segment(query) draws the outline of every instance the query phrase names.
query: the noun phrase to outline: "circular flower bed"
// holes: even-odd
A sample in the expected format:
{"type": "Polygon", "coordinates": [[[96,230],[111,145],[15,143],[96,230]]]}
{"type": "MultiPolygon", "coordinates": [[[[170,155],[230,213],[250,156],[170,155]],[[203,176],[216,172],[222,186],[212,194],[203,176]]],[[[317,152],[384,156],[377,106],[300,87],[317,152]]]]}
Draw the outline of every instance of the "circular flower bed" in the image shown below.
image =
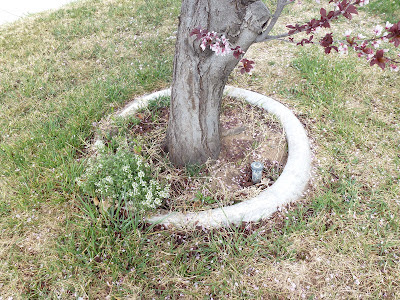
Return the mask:
{"type": "MultiPolygon", "coordinates": [[[[278,102],[261,94],[238,88],[231,87],[227,87],[225,91],[226,95],[235,98],[242,98],[252,104],[260,107],[277,117],[280,121],[285,131],[288,145],[288,157],[286,165],[282,173],[273,185],[263,191],[258,195],[252,198],[230,206],[215,208],[203,211],[182,213],[176,212],[152,216],[147,219],[150,223],[160,223],[166,225],[174,225],[180,227],[192,227],[196,226],[213,227],[229,226],[231,224],[238,224],[242,222],[255,222],[270,216],[276,211],[278,207],[285,205],[290,202],[295,201],[301,197],[310,177],[311,165],[311,153],[306,133],[301,123],[290,110],[278,102]]],[[[140,108],[146,106],[149,101],[156,98],[170,95],[170,90],[166,89],[137,99],[131,103],[117,115],[121,117],[126,117],[134,113],[140,108]]]]}

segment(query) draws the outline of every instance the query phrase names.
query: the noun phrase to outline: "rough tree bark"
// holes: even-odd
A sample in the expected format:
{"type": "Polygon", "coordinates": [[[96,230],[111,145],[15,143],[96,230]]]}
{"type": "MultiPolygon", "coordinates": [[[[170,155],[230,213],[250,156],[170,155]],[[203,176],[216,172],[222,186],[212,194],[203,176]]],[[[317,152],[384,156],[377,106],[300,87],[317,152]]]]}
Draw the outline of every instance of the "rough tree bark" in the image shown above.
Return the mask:
{"type": "Polygon", "coordinates": [[[217,56],[209,49],[202,51],[194,37],[190,37],[190,33],[194,28],[199,27],[225,35],[234,47],[239,46],[245,51],[255,42],[267,25],[271,15],[267,7],[259,0],[183,0],[178,29],[174,63],[170,116],[167,134],[167,146],[171,162],[177,166],[192,164],[202,164],[209,158],[218,158],[220,151],[220,126],[219,122],[220,106],[224,88],[229,75],[239,61],[233,55],[217,56]]]}

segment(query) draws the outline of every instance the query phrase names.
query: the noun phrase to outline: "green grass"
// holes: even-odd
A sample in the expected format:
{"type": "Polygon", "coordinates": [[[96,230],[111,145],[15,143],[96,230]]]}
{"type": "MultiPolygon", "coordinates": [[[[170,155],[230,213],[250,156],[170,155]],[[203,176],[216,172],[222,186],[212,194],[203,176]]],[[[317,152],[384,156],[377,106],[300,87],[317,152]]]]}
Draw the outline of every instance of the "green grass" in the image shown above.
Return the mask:
{"type": "MultiPolygon", "coordinates": [[[[120,10],[101,8],[99,2],[89,2],[85,5],[70,9],[63,9],[38,20],[31,31],[12,39],[13,27],[8,30],[1,41],[1,46],[10,62],[1,78],[3,108],[1,115],[2,138],[7,140],[1,144],[0,158],[5,162],[4,174],[8,176],[19,169],[18,181],[11,184],[20,186],[16,190],[22,200],[33,191],[40,189],[42,194],[53,194],[54,188],[69,194],[77,168],[75,161],[91,131],[91,123],[99,120],[102,116],[134,95],[142,93],[167,84],[170,79],[173,42],[167,40],[165,35],[142,37],[141,32],[148,28],[157,28],[162,13],[176,10],[177,4],[172,2],[163,12],[153,16],[153,23],[134,18],[135,11],[129,2],[121,2],[118,6],[120,10]],[[12,67],[11,61],[25,58],[32,61],[20,66],[16,72],[12,67]],[[108,15],[110,22],[103,22],[100,14],[103,9],[109,10],[108,15]],[[51,174],[61,179],[43,184],[51,174]],[[62,17],[67,22],[55,22],[62,17]],[[40,31],[44,25],[48,26],[46,31],[40,31]],[[40,32],[32,38],[32,31],[40,32]],[[47,41],[43,48],[41,40],[47,41]],[[16,50],[22,48],[30,49],[25,51],[16,50]],[[42,175],[40,182],[34,182],[42,175]],[[42,59],[35,59],[38,54],[42,59]],[[18,114],[18,120],[13,119],[18,114]],[[139,37],[134,40],[136,33],[139,37]]],[[[148,6],[138,3],[135,8],[140,11],[148,6]]]]}
{"type": "MultiPolygon", "coordinates": [[[[257,48],[261,55],[253,77],[232,75],[230,83],[272,95],[293,109],[304,124],[312,140],[314,155],[314,180],[305,199],[252,229],[234,228],[217,231],[198,231],[188,232],[134,225],[131,230],[117,232],[107,225],[101,213],[93,206],[82,201],[75,179],[84,172],[83,160],[88,154],[87,146],[95,134],[93,123],[110,114],[138,95],[168,87],[171,82],[174,38],[181,0],[126,1],[122,0],[100,1],[91,0],[69,5],[55,12],[47,13],[0,28],[0,248],[0,297],[22,299],[133,298],[245,299],[314,298],[325,294],[325,298],[399,298],[400,214],[398,196],[400,192],[399,121],[400,116],[398,74],[368,67],[356,58],[324,55],[320,48],[291,48],[293,56],[287,56],[286,44],[270,43],[257,48]]],[[[362,11],[371,24],[382,23],[378,16],[393,22],[399,19],[399,5],[395,0],[374,1],[362,11]]],[[[150,105],[156,118],[158,108],[167,105],[167,98],[150,105]]],[[[187,170],[195,176],[199,168],[187,170]]]]}
{"type": "Polygon", "coordinates": [[[368,10],[377,14],[384,19],[392,23],[397,23],[400,19],[400,2],[396,0],[371,0],[370,3],[367,8],[368,10]]]}

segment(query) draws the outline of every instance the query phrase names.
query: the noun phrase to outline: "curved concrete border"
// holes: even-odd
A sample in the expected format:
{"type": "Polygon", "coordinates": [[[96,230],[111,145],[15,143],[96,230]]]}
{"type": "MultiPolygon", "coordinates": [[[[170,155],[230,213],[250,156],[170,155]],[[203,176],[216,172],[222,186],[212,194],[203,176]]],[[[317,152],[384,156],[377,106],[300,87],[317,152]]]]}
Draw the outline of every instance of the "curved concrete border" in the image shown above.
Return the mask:
{"type": "MultiPolygon", "coordinates": [[[[167,225],[171,224],[180,227],[192,227],[196,226],[211,227],[221,227],[244,222],[255,222],[269,217],[280,207],[299,199],[305,189],[310,178],[311,166],[311,152],[306,132],[301,123],[290,110],[278,102],[268,97],[244,89],[227,86],[225,90],[226,95],[236,98],[242,98],[252,104],[260,107],[277,117],[280,121],[286,133],[289,151],[288,159],[285,167],[282,173],[276,182],[269,188],[261,192],[258,196],[231,206],[223,207],[199,212],[179,213],[178,212],[155,216],[148,218],[149,222],[167,225]]],[[[123,117],[133,113],[140,107],[145,106],[149,100],[162,96],[166,96],[170,95],[170,88],[137,99],[123,110],[119,115],[123,117]]]]}

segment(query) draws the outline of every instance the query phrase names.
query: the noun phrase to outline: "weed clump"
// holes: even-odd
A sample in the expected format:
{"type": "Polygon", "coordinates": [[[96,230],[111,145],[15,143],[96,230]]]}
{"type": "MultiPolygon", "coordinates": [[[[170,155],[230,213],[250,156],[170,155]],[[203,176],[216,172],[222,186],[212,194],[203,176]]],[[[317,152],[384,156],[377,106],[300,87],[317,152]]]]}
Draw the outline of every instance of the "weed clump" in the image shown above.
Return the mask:
{"type": "Polygon", "coordinates": [[[164,199],[169,197],[169,185],[161,183],[153,178],[150,165],[139,155],[130,151],[127,145],[118,147],[115,152],[111,150],[101,141],[96,141],[96,147],[98,151],[98,155],[89,159],[86,171],[81,177],[77,178],[77,182],[84,193],[92,198],[95,205],[101,207],[105,212],[122,211],[140,213],[159,207],[162,203],[164,199]]]}

